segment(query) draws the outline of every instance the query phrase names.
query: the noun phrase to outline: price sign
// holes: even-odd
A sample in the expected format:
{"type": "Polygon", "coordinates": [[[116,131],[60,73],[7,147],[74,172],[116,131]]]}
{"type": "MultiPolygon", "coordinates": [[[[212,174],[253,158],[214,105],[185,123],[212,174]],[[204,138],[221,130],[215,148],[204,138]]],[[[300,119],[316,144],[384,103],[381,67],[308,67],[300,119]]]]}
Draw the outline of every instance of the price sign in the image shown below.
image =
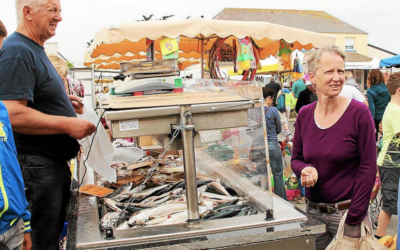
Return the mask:
{"type": "Polygon", "coordinates": [[[160,41],[160,45],[162,54],[163,55],[171,54],[172,52],[180,50],[176,39],[166,38],[164,38],[164,39],[160,41]]]}

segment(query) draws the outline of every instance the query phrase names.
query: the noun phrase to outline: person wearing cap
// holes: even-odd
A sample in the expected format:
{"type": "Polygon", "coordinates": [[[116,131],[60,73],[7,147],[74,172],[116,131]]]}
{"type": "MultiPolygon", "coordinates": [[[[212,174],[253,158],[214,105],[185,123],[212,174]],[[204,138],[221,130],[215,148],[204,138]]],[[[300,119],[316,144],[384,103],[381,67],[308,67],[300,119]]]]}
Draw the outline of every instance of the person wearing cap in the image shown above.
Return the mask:
{"type": "Polygon", "coordinates": [[[282,84],[282,88],[278,93],[278,97],[282,94],[284,95],[285,101],[285,111],[283,112],[279,111],[280,116],[282,125],[284,129],[282,133],[285,136],[289,136],[290,134],[289,127],[288,128],[290,113],[293,106],[294,108],[296,103],[294,98],[289,89],[290,85],[290,84],[286,82],[282,84]]]}
{"type": "Polygon", "coordinates": [[[316,86],[318,101],[301,108],[297,117],[291,164],[292,169],[297,176],[301,178],[302,185],[306,187],[307,217],[324,222],[326,226],[326,232],[315,235],[315,250],[325,249],[336,235],[342,217],[346,214],[344,226],[344,236],[358,240],[361,236],[361,227],[363,220],[367,225],[371,224],[367,215],[370,201],[371,191],[375,182],[377,168],[375,139],[374,134],[374,123],[371,113],[366,105],[354,100],[339,96],[344,82],[345,62],[346,54],[338,46],[328,45],[315,51],[307,61],[307,66],[312,84],[316,86]]]}
{"type": "Polygon", "coordinates": [[[314,102],[318,100],[318,98],[315,92],[315,89],[311,81],[306,81],[306,89],[300,92],[296,103],[295,108],[296,113],[299,113],[300,109],[305,106],[314,102]]]}

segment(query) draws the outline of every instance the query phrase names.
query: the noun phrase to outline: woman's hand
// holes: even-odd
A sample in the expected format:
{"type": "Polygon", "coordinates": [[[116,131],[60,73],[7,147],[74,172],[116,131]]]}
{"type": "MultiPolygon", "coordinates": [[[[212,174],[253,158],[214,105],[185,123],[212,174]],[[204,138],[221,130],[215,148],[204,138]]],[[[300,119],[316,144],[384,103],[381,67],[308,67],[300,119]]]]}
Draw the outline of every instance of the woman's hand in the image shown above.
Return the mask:
{"type": "Polygon", "coordinates": [[[314,186],[318,179],[318,173],[316,169],[317,168],[311,167],[310,166],[305,168],[304,168],[301,173],[301,185],[306,187],[308,188],[314,186]]]}
{"type": "Polygon", "coordinates": [[[83,106],[84,106],[82,102],[83,100],[83,99],[77,96],[71,95],[68,96],[73,106],[75,113],[79,114],[83,114],[83,106]]]}

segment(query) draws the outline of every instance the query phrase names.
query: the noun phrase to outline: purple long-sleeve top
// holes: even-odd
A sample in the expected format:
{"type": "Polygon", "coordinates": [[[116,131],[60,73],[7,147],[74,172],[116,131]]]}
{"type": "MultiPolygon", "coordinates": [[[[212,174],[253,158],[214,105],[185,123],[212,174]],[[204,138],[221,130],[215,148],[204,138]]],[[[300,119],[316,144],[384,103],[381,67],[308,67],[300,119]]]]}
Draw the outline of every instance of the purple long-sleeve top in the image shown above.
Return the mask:
{"type": "Polygon", "coordinates": [[[317,102],[315,102],[302,108],[300,111],[296,121],[293,151],[291,163],[293,170],[297,176],[301,176],[301,172],[305,167],[310,166],[315,167],[318,172],[318,179],[316,184],[312,187],[306,189],[306,198],[315,203],[336,203],[352,199],[346,223],[350,225],[355,225],[361,223],[363,219],[367,214],[370,197],[377,171],[374,121],[367,106],[362,103],[352,100],[344,113],[335,124],[326,129],[321,129],[317,127],[314,117],[314,113],[317,102]]]}

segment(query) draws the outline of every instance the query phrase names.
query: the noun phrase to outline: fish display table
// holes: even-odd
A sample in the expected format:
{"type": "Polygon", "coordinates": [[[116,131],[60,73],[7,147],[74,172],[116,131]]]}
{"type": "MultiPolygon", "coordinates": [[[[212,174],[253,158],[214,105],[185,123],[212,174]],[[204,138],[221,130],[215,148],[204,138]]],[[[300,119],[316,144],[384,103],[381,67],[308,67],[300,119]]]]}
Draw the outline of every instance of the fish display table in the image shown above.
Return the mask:
{"type": "MultiPolygon", "coordinates": [[[[105,240],[105,233],[99,230],[99,215],[96,197],[83,194],[79,194],[79,206],[76,213],[72,213],[69,219],[67,249],[172,249],[278,249],[291,249],[308,250],[314,249],[314,234],[325,232],[325,225],[318,221],[310,220],[303,213],[291,204],[272,194],[256,186],[247,179],[224,167],[201,150],[196,149],[197,163],[197,169],[212,177],[218,177],[226,179],[242,193],[249,197],[255,207],[259,207],[268,204],[270,199],[274,199],[274,220],[267,221],[265,213],[249,216],[203,221],[196,228],[188,227],[184,224],[138,228],[118,231],[114,231],[115,240],[105,240]]],[[[83,185],[94,183],[94,172],[88,168],[83,185]]],[[[84,173],[84,168],[80,167],[80,175],[84,173]]],[[[70,207],[74,207],[75,203],[73,201],[70,207]]]]}
{"type": "MultiPolygon", "coordinates": [[[[193,152],[196,157],[195,170],[214,178],[222,178],[237,190],[239,194],[249,200],[252,206],[258,210],[258,214],[246,216],[211,220],[201,220],[194,223],[184,223],[171,225],[136,228],[112,232],[115,238],[107,237],[99,228],[99,212],[96,197],[79,193],[79,205],[76,213],[71,213],[69,224],[67,245],[69,249],[283,249],[295,246],[298,249],[314,249],[314,234],[325,232],[325,226],[319,222],[308,220],[304,213],[297,209],[291,204],[253,184],[250,180],[225,167],[200,148],[196,148],[195,153],[193,148],[193,152]],[[266,208],[273,209],[273,218],[267,217],[266,208]],[[273,208],[269,207],[273,203],[273,208]]],[[[236,95],[217,92],[185,92],[185,93],[151,96],[129,97],[115,98],[108,101],[104,107],[106,120],[110,124],[112,132],[114,138],[125,138],[148,135],[167,135],[172,134],[172,126],[180,123],[182,119],[182,105],[190,105],[195,124],[193,128],[195,132],[206,130],[234,127],[247,127],[247,110],[253,108],[253,101],[236,95]]],[[[95,173],[89,168],[81,185],[95,184],[95,173]]],[[[81,166],[78,171],[81,178],[85,169],[81,166]]]]}

